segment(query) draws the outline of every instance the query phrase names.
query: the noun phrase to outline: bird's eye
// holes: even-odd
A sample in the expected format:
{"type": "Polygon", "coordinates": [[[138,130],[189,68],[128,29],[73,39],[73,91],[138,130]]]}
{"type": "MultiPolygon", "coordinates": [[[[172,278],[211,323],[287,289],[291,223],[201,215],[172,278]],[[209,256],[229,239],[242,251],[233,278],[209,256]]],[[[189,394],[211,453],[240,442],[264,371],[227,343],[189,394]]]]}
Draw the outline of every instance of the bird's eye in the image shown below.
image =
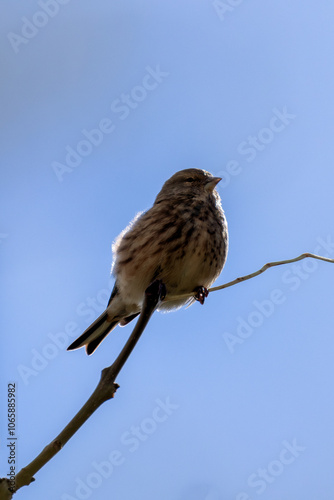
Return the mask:
{"type": "Polygon", "coordinates": [[[187,177],[186,182],[192,182],[195,180],[192,178],[188,178],[187,177]]]}

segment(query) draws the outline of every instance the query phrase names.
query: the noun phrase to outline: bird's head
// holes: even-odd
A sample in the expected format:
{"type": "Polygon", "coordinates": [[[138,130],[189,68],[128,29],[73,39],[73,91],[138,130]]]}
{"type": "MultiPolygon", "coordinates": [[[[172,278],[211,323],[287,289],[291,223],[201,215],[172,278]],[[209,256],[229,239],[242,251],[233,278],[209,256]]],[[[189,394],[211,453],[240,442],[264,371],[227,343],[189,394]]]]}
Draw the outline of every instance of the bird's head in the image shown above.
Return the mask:
{"type": "Polygon", "coordinates": [[[191,168],[189,169],[185,169],[177,172],[165,182],[154,203],[158,203],[164,200],[174,198],[186,198],[190,199],[194,197],[204,199],[213,194],[219,196],[215,189],[216,186],[221,179],[220,177],[215,177],[207,171],[201,169],[191,168]]]}

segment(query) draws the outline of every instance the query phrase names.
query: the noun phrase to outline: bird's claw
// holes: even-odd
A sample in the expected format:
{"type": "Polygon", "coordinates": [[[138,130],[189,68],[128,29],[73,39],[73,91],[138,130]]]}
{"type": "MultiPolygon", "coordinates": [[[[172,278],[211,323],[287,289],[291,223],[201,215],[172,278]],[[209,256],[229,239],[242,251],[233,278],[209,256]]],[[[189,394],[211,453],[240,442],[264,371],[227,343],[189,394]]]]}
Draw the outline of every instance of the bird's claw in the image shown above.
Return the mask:
{"type": "Polygon", "coordinates": [[[209,294],[208,289],[203,286],[200,286],[195,289],[195,294],[194,296],[195,300],[199,301],[203,306],[205,299],[208,295],[209,294]]]}

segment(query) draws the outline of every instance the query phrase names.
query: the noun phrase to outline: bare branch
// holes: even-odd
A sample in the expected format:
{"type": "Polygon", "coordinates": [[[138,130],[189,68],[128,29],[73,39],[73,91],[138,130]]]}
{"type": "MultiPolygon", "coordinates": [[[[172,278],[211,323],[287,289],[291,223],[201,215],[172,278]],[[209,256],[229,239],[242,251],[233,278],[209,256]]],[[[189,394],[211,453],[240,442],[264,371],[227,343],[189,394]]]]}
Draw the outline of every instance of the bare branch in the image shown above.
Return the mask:
{"type": "MultiPolygon", "coordinates": [[[[154,311],[158,306],[160,301],[164,300],[165,290],[163,283],[160,281],[156,281],[146,290],[143,307],[135,327],[123,349],[113,364],[102,371],[100,380],[96,388],[88,400],[70,422],[52,442],[48,444],[36,458],[19,472],[15,479],[15,488],[11,488],[11,483],[7,478],[0,479],[0,500],[10,500],[15,492],[23,486],[28,485],[34,480],[34,474],[40,470],[53,456],[57,454],[60,450],[77,431],[90,416],[106,401],[112,398],[119,386],[114,382],[117,376],[124,365],[135,346],[154,311]]],[[[210,288],[209,292],[221,290],[255,277],[261,274],[270,268],[299,261],[307,258],[311,258],[331,263],[334,263],[334,259],[327,258],[310,253],[304,253],[295,258],[286,260],[267,263],[262,268],[257,271],[247,275],[239,277],[232,281],[216,287],[210,288]]],[[[189,298],[194,297],[194,292],[188,294],[169,296],[166,300],[173,300],[181,298],[189,298]]]]}
{"type": "Polygon", "coordinates": [[[102,370],[100,380],[96,388],[88,400],[69,423],[52,442],[50,442],[32,462],[18,472],[15,478],[15,488],[10,490],[10,482],[6,479],[0,480],[0,499],[10,500],[15,492],[23,486],[28,485],[34,480],[34,474],[40,470],[45,464],[53,458],[94,412],[106,401],[112,398],[119,386],[115,380],[134,348],[154,311],[164,296],[165,292],[164,286],[161,281],[154,281],[148,288],[145,293],[145,297],[142,310],[138,320],[129,338],[118,357],[112,365],[102,370]]]}
{"type": "Polygon", "coordinates": [[[302,260],[306,258],[312,258],[320,260],[327,262],[334,263],[334,259],[327,258],[310,253],[304,253],[299,256],[295,258],[281,261],[271,262],[266,264],[259,270],[255,272],[245,276],[237,278],[234,280],[225,284],[209,289],[209,292],[217,291],[229,287],[257,276],[264,272],[268,269],[272,267],[288,264],[302,260]]]}

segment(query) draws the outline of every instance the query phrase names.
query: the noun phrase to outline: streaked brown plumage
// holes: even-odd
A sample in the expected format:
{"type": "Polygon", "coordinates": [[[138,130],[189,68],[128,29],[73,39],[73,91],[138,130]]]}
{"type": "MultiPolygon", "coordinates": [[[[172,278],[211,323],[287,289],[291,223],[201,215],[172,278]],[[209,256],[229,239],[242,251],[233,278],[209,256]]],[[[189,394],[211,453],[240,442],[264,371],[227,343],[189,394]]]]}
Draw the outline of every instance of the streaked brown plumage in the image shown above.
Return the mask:
{"type": "Polygon", "coordinates": [[[160,279],[166,287],[166,298],[160,305],[159,310],[171,310],[193,302],[194,298],[183,298],[168,300],[170,296],[193,294],[200,287],[209,288],[222,271],[226,259],[228,247],[228,238],[227,225],[219,195],[215,188],[220,179],[203,170],[197,169],[188,169],[177,172],[165,182],[151,209],[142,214],[138,214],[126,229],[119,235],[113,246],[114,261],[113,270],[116,280],[107,308],[95,322],[75,341],[69,346],[69,350],[85,346],[88,354],[92,353],[104,338],[118,324],[125,325],[140,313],[146,288],[156,279],[160,279]]]}

